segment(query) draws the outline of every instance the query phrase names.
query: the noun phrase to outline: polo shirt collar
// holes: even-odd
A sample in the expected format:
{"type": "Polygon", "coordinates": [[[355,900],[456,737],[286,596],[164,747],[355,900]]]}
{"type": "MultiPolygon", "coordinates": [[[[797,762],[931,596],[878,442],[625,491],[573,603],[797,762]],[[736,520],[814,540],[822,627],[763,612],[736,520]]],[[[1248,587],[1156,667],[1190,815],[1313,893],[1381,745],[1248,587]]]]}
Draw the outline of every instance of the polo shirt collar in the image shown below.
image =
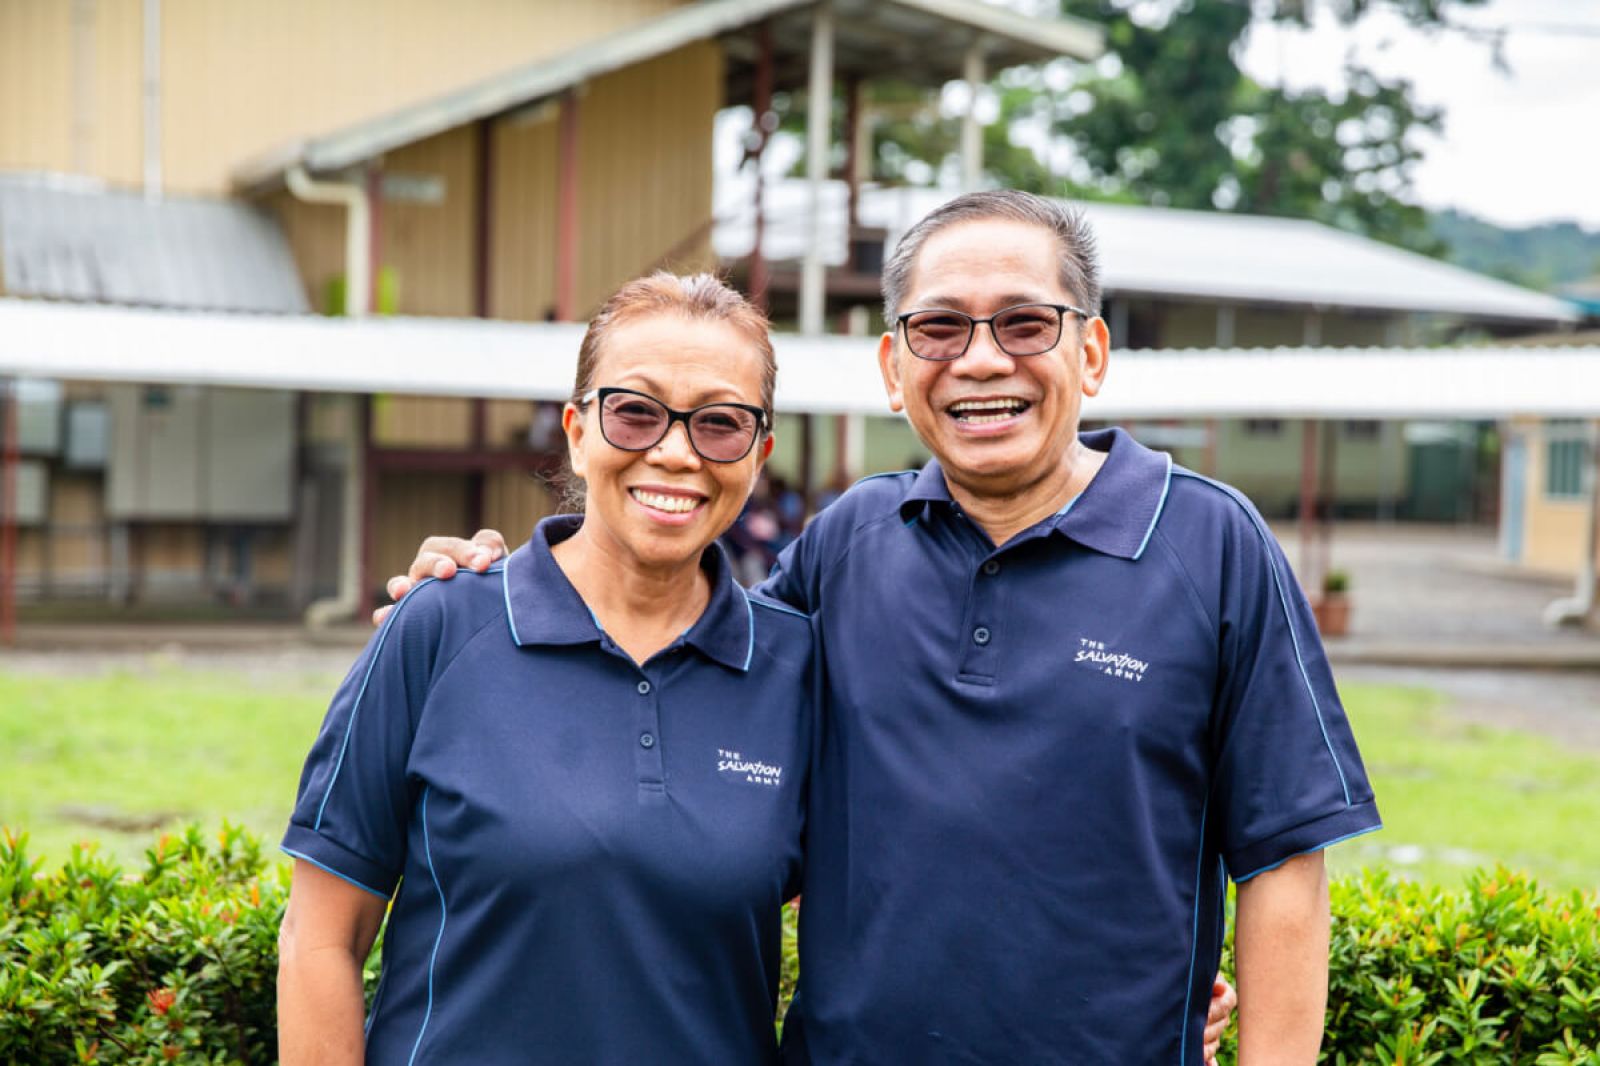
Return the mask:
{"type": "MultiPolygon", "coordinates": [[[[596,618],[554,559],[550,548],[573,534],[582,525],[582,515],[557,515],[540,520],[528,542],[508,556],[502,574],[508,624],[514,642],[519,645],[572,645],[600,641],[604,634],[596,618]]],[[[711,596],[706,609],[681,639],[714,661],[743,672],[749,669],[754,643],[754,619],[747,595],[732,576],[732,569],[720,544],[714,543],[703,552],[700,564],[710,578],[711,596]]]]}
{"type": "MultiPolygon", "coordinates": [[[[1120,428],[1114,428],[1080,434],[1080,442],[1087,447],[1107,453],[1107,459],[1087,488],[1066,509],[1046,520],[1053,530],[1100,553],[1131,560],[1140,558],[1159,519],[1166,498],[1171,475],[1171,456],[1145,448],[1120,428]]],[[[941,466],[935,458],[921,470],[900,505],[901,518],[908,521],[935,505],[954,506],[941,466]]]]}

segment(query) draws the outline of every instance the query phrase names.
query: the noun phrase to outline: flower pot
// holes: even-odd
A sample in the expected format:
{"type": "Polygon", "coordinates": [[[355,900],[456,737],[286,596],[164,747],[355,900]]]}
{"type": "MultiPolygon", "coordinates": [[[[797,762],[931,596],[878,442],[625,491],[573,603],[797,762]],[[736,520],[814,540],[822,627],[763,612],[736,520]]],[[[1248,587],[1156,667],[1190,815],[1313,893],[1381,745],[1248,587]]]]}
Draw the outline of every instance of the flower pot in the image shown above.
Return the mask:
{"type": "Polygon", "coordinates": [[[1314,617],[1320,633],[1325,637],[1337,637],[1346,635],[1349,627],[1351,607],[1348,596],[1343,593],[1323,593],[1312,605],[1314,617]]]}

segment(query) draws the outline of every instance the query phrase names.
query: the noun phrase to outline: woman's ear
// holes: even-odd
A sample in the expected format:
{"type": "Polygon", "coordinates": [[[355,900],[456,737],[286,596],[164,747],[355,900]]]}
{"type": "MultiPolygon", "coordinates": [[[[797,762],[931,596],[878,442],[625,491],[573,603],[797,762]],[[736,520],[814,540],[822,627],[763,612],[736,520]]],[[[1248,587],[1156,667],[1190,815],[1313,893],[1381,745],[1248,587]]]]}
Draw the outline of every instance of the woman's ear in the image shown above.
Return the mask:
{"type": "Polygon", "coordinates": [[[585,428],[583,411],[573,403],[569,402],[564,405],[562,415],[562,429],[567,438],[570,465],[574,476],[581,479],[585,477],[584,460],[585,428]]]}

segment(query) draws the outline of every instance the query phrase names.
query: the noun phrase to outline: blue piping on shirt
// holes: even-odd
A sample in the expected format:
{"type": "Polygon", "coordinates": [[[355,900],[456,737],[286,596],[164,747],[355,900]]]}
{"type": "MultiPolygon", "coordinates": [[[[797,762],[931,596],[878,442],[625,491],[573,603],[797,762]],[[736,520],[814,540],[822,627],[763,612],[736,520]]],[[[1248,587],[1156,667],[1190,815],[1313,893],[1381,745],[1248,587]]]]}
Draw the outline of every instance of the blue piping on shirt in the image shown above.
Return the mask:
{"type": "Polygon", "coordinates": [[[1304,849],[1251,872],[1234,878],[1235,884],[1241,884],[1260,874],[1276,869],[1291,859],[1323,850],[1336,844],[1383,829],[1382,823],[1354,831],[1304,849]]]}
{"type": "Polygon", "coordinates": [[[502,575],[503,592],[508,623],[514,643],[519,647],[524,646],[516,627],[509,596],[509,555],[505,564],[501,569],[502,575]]]}
{"type": "Polygon", "coordinates": [[[1198,850],[1191,938],[1191,957],[1182,1016],[1182,1031],[1180,1043],[1180,1064],[1188,1061],[1186,1053],[1187,1039],[1190,1026],[1189,1017],[1194,984],[1193,977],[1198,951],[1198,927],[1201,905],[1201,880],[1203,875],[1206,850],[1206,834],[1205,830],[1210,796],[1208,795],[1203,805],[1199,833],[1200,845],[1198,850]]]}
{"type": "MultiPolygon", "coordinates": [[[[312,827],[313,832],[319,831],[326,805],[340,773],[361,702],[385,642],[395,623],[396,619],[409,601],[403,598],[386,619],[381,629],[351,711],[334,769],[317,812],[316,818],[312,827]]],[[[428,577],[418,584],[413,592],[436,579],[428,577]]]]}
{"type": "Polygon", "coordinates": [[[747,653],[742,667],[743,671],[748,671],[753,658],[755,635],[755,626],[750,597],[743,587],[735,583],[744,601],[747,613],[748,633],[747,653]]]}
{"type": "Polygon", "coordinates": [[[1133,557],[1134,561],[1139,560],[1146,548],[1154,532],[1165,504],[1170,488],[1173,466],[1170,454],[1165,456],[1166,462],[1166,468],[1162,492],[1146,533],[1133,557]]]}
{"type": "Polygon", "coordinates": [[[302,860],[356,887],[374,895],[387,902],[391,899],[389,895],[358,880],[336,870],[324,863],[302,852],[281,845],[280,850],[297,859],[302,860]]]}
{"type": "Polygon", "coordinates": [[[1326,746],[1341,784],[1346,808],[1352,805],[1348,783],[1330,739],[1315,691],[1309,679],[1294,622],[1276,559],[1271,550],[1270,536],[1257,516],[1242,500],[1234,490],[1223,484],[1189,471],[1179,470],[1175,472],[1211,486],[1222,492],[1244,511],[1267,548],[1267,558],[1291,638],[1299,670],[1309,696],[1326,746]]]}
{"type": "Polygon", "coordinates": [[[408,1061],[408,1066],[414,1062],[431,1018],[434,996],[434,973],[437,956],[447,920],[447,913],[445,899],[431,855],[431,846],[427,822],[427,803],[431,791],[430,787],[424,789],[420,807],[425,853],[428,868],[440,900],[441,914],[439,928],[429,960],[427,1005],[421,1026],[408,1061]]]}

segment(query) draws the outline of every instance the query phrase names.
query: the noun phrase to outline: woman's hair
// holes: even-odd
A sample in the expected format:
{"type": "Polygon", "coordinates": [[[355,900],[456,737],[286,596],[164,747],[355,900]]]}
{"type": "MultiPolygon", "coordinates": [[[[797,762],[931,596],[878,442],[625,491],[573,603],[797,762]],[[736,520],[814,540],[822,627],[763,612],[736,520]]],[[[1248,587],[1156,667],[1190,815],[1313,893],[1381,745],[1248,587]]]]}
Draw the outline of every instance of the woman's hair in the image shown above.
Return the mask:
{"type": "Polygon", "coordinates": [[[762,311],[720,279],[708,273],[680,275],[659,271],[625,284],[606,301],[591,320],[580,347],[572,400],[575,404],[595,386],[593,381],[605,338],[618,327],[650,316],[672,314],[693,320],[727,323],[747,338],[762,361],[760,404],[766,412],[768,428],[772,425],[777,362],[769,334],[770,323],[762,311]]]}
{"type": "MultiPolygon", "coordinates": [[[[676,275],[662,270],[625,284],[610,297],[594,315],[581,342],[571,403],[577,404],[592,388],[606,338],[619,326],[657,315],[676,315],[690,320],[727,323],[750,342],[752,353],[761,360],[760,406],[765,410],[767,431],[771,432],[777,367],[766,315],[756,306],[713,274],[676,275]]],[[[568,471],[562,483],[562,507],[568,511],[582,511],[584,498],[582,481],[568,471]]]]}

